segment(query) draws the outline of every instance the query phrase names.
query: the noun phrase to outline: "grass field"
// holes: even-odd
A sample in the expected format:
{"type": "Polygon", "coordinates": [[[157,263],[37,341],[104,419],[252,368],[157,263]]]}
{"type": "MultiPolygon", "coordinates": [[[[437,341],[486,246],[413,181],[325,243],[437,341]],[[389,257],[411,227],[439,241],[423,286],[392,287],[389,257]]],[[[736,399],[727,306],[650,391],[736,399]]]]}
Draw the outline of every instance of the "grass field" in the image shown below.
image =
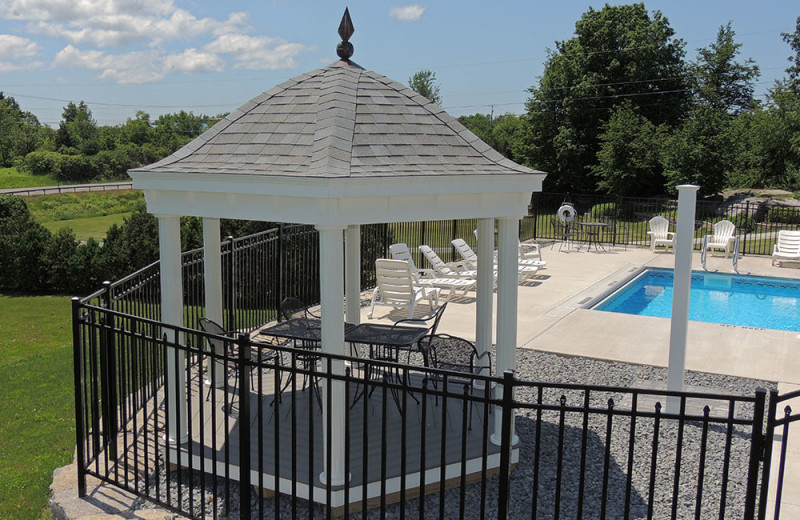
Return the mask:
{"type": "Polygon", "coordinates": [[[143,195],[140,191],[128,190],[129,191],[100,192],[39,196],[26,199],[32,217],[39,222],[47,222],[104,216],[132,212],[138,202],[143,200],[143,195]]]}
{"type": "Polygon", "coordinates": [[[72,363],[72,346],[70,298],[62,296],[13,296],[0,294],[0,404],[0,519],[28,519],[49,518],[48,492],[53,470],[71,462],[75,445],[72,363]]]}
{"type": "Polygon", "coordinates": [[[58,184],[57,179],[53,176],[49,175],[45,176],[34,176],[29,174],[18,172],[17,169],[13,168],[0,168],[0,189],[4,189],[47,186],[54,186],[58,184]]]}
{"type": "Polygon", "coordinates": [[[62,228],[69,227],[75,234],[76,239],[80,241],[87,241],[90,237],[100,241],[104,239],[108,230],[113,224],[122,225],[124,218],[129,217],[131,212],[122,213],[96,217],[69,219],[71,220],[61,220],[46,222],[42,222],[43,226],[54,233],[62,228]]]}

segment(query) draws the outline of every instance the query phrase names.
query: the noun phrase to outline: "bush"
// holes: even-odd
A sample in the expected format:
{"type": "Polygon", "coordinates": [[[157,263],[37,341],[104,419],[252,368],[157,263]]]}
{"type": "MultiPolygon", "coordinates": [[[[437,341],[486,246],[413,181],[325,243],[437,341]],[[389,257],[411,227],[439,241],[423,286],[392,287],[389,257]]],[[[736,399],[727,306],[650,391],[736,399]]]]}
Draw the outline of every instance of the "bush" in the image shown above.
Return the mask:
{"type": "Polygon", "coordinates": [[[622,208],[618,207],[616,203],[610,202],[604,203],[593,205],[590,210],[590,214],[595,218],[599,218],[603,217],[616,219],[621,218],[622,214],[622,208]]]}
{"type": "Polygon", "coordinates": [[[23,158],[19,165],[19,169],[34,175],[46,175],[51,174],[57,177],[61,172],[62,159],[63,155],[59,153],[50,151],[36,151],[28,154],[23,158]]]}
{"type": "Polygon", "coordinates": [[[800,224],[800,208],[783,206],[773,206],[769,208],[767,215],[767,221],[771,223],[784,224],[800,224]]]}

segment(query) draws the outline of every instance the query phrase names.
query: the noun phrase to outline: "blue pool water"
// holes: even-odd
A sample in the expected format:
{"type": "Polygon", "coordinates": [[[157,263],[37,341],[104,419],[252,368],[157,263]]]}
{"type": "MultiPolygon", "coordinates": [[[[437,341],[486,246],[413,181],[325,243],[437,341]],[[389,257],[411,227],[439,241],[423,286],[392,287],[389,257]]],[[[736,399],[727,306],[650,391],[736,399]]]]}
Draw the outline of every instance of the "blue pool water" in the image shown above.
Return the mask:
{"type": "MultiPolygon", "coordinates": [[[[800,331],[800,280],[700,272],[692,272],[689,314],[689,320],[771,329],[800,331]]],[[[673,271],[668,269],[649,269],[595,307],[596,310],[659,317],[671,317],[673,290],[673,271]]]]}

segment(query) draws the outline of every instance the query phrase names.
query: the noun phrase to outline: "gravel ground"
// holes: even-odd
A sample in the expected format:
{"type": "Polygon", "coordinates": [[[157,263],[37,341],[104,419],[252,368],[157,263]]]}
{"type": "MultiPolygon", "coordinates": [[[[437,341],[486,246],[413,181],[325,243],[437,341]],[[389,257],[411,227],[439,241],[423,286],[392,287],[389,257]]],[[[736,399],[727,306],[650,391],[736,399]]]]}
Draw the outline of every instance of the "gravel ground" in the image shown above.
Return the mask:
{"type": "MultiPolygon", "coordinates": [[[[677,518],[696,518],[698,478],[703,478],[700,518],[719,518],[722,499],[725,503],[725,518],[741,518],[745,492],[750,428],[733,426],[728,447],[727,424],[712,424],[705,429],[700,421],[687,421],[682,430],[679,476],[674,475],[677,458],[676,447],[681,429],[677,421],[661,419],[659,427],[656,467],[652,468],[654,418],[638,418],[633,426],[628,416],[615,415],[610,427],[605,414],[590,415],[584,440],[583,413],[564,413],[563,423],[558,411],[544,411],[539,423],[536,410],[519,410],[515,425],[520,441],[520,458],[511,478],[510,518],[531,518],[534,499],[538,518],[578,518],[581,445],[586,442],[585,475],[581,519],[647,518],[649,504],[652,500],[653,518],[669,518],[674,505],[677,518]],[[729,466],[727,488],[723,498],[722,477],[726,462],[729,466]],[[700,446],[704,436],[708,447],[703,461],[700,446]],[[630,452],[633,456],[632,471],[628,471],[630,452]],[[538,482],[538,493],[534,493],[534,479],[538,482]],[[559,472],[561,484],[557,495],[559,472]],[[650,492],[651,474],[654,490],[650,492]],[[608,430],[612,441],[607,443],[608,430]]],[[[523,380],[553,383],[648,388],[666,387],[667,370],[655,367],[562,356],[520,348],[517,352],[519,376],[523,380]]],[[[752,396],[756,388],[775,388],[775,383],[750,379],[688,371],[686,378],[687,388],[730,394],[752,396]]],[[[590,406],[607,409],[611,399],[615,410],[631,409],[631,396],[622,392],[597,392],[590,395],[590,406]]],[[[545,389],[542,393],[544,403],[558,405],[562,399],[569,406],[581,406],[585,395],[577,390],[545,389]]],[[[466,518],[480,518],[481,484],[468,485],[464,503],[466,518]]],[[[459,518],[460,492],[455,488],[445,493],[446,518],[459,518]]],[[[487,482],[486,516],[492,518],[497,513],[496,497],[498,482],[496,476],[487,482]]],[[[371,510],[367,518],[400,518],[401,504],[393,504],[382,515],[380,510],[371,510]]],[[[426,516],[437,518],[440,504],[438,493],[425,497],[426,516]]],[[[300,500],[298,504],[298,516],[324,518],[324,509],[318,506],[308,512],[308,503],[300,500]]],[[[231,518],[239,518],[239,492],[237,483],[231,483],[231,518]]],[[[517,389],[516,400],[535,402],[538,387],[517,389]]],[[[404,505],[407,518],[418,518],[419,502],[409,499],[404,505]]],[[[727,416],[727,403],[712,401],[710,415],[727,416]]],[[[281,497],[281,517],[292,518],[291,500],[281,497]]],[[[654,411],[656,401],[641,397],[636,409],[654,411]]],[[[265,499],[263,518],[274,518],[274,499],[265,499]]],[[[737,404],[736,417],[752,415],[752,406],[737,404]]],[[[218,480],[216,487],[219,496],[226,496],[225,484],[218,480]]],[[[185,494],[180,498],[187,511],[191,497],[185,494]]],[[[258,517],[258,499],[253,497],[253,516],[258,517]]],[[[225,509],[223,503],[217,503],[219,514],[225,509]]],[[[199,487],[200,479],[195,475],[194,484],[199,487]]],[[[700,406],[696,406],[697,413],[703,415],[700,406]]]]}

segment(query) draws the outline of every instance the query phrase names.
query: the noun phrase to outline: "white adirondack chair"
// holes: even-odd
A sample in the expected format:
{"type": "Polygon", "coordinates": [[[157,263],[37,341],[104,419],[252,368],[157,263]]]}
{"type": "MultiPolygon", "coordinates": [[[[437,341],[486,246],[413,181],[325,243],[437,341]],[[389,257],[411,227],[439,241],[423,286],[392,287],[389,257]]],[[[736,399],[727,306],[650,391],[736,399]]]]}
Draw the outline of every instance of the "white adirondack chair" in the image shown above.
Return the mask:
{"type": "Polygon", "coordinates": [[[784,261],[800,261],[800,231],[779,230],[777,241],[774,246],[772,256],[772,266],[777,261],[781,263],[784,261]]]}
{"type": "Polygon", "coordinates": [[[662,216],[657,216],[652,218],[649,222],[650,231],[647,232],[650,237],[650,249],[654,252],[656,247],[663,246],[667,249],[670,247],[674,247],[674,241],[675,233],[668,231],[669,225],[669,221],[662,216]]]}
{"type": "Polygon", "coordinates": [[[714,224],[713,234],[708,236],[706,244],[706,251],[717,250],[723,250],[726,258],[730,255],[732,246],[734,242],[735,225],[730,220],[722,220],[714,224]]]}

